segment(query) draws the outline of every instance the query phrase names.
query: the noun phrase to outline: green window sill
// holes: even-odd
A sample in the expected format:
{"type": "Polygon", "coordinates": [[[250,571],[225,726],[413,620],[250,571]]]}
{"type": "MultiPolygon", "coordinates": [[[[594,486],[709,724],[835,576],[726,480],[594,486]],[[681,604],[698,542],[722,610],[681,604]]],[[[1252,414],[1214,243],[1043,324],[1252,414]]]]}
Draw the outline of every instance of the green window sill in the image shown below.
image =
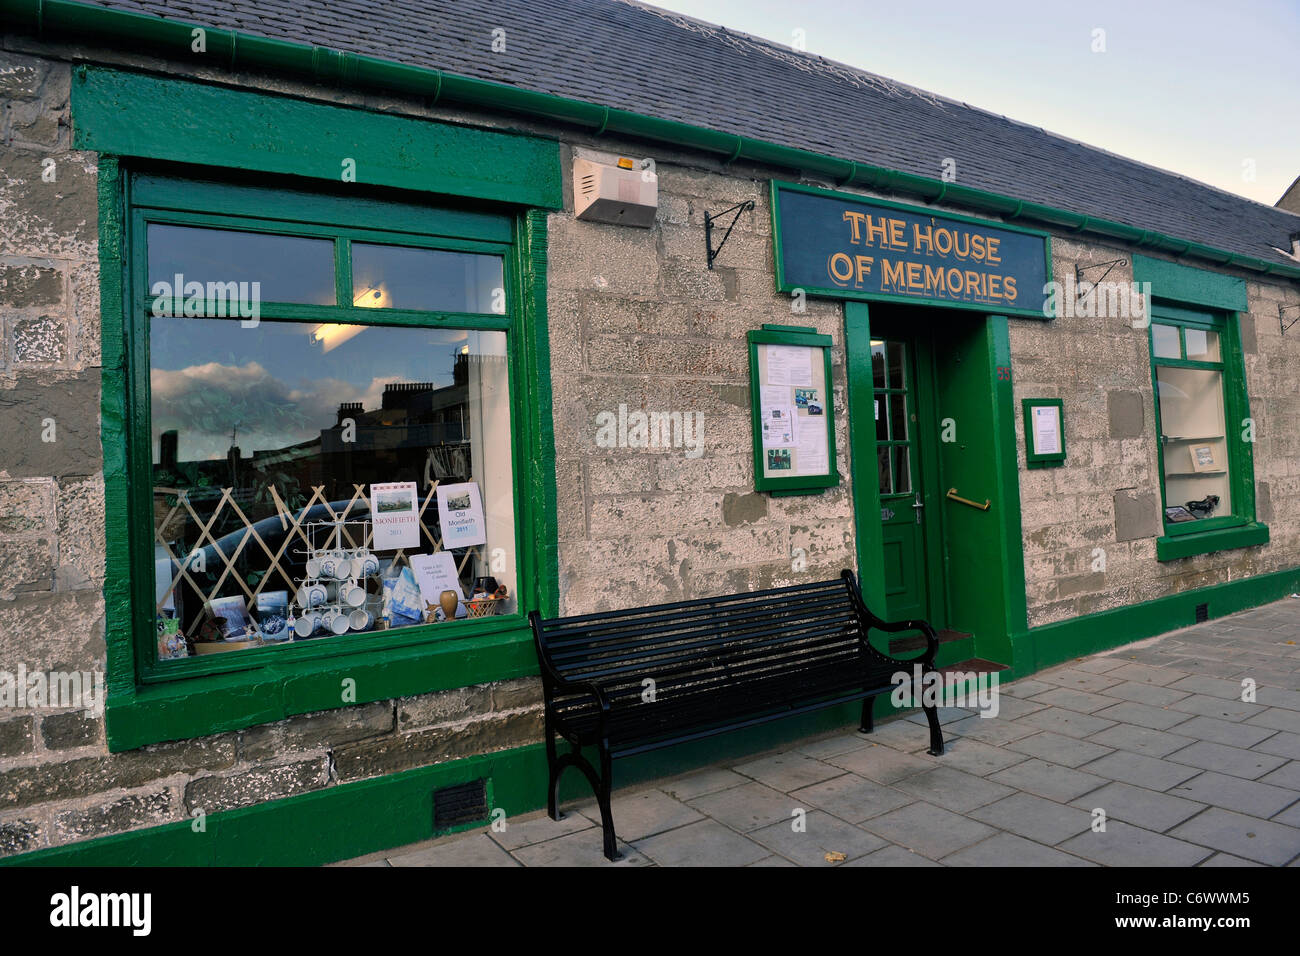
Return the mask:
{"type": "Polygon", "coordinates": [[[1257,522],[1250,522],[1239,526],[1196,533],[1169,535],[1157,539],[1157,560],[1168,561],[1211,552],[1263,544],[1269,542],[1269,529],[1267,525],[1257,522]]]}
{"type": "Polygon", "coordinates": [[[530,630],[525,624],[511,630],[402,648],[385,648],[325,658],[269,664],[254,669],[139,686],[128,692],[109,693],[106,705],[106,729],[110,752],[120,752],[163,741],[188,739],[241,729],[306,713],[535,674],[538,668],[530,630]]]}

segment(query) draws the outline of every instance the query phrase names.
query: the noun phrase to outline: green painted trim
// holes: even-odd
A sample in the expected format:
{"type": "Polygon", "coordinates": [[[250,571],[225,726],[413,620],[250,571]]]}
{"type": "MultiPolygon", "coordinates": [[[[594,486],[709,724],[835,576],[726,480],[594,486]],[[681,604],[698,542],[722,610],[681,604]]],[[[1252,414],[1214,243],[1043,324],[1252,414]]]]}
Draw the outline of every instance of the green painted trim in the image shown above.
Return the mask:
{"type": "Polygon", "coordinates": [[[204,84],[84,66],[76,68],[71,93],[75,148],[108,154],[284,174],[340,183],[351,160],[356,182],[530,206],[561,208],[563,203],[559,146],[557,142],[243,91],[204,84]]]}
{"type": "Polygon", "coordinates": [[[996,646],[989,639],[977,640],[977,649],[981,656],[1003,663],[1011,663],[1013,653],[1009,636],[1027,629],[1027,598],[1014,407],[1014,371],[1009,333],[1009,319],[1004,315],[990,315],[987,323],[988,349],[993,387],[995,446],[995,490],[1002,505],[1000,543],[1003,586],[1004,627],[996,636],[996,646]],[[1010,371],[1005,377],[997,375],[1002,367],[1010,371]]]}
{"type": "Polygon", "coordinates": [[[1066,460],[1066,432],[1063,400],[1058,398],[1023,398],[1022,405],[1026,460],[1027,468],[1038,468],[1064,464],[1066,460]],[[1061,449],[1058,453],[1042,454],[1033,452],[1032,408],[1052,405],[1057,408],[1061,433],[1061,449]]]}
{"type": "Polygon", "coordinates": [[[870,310],[867,303],[847,300],[844,304],[845,358],[850,455],[856,553],[860,586],[864,595],[881,595],[886,593],[886,579],[883,555],[882,531],[879,516],[881,511],[873,405],[874,397],[871,345],[870,310]]]}
{"type": "Polygon", "coordinates": [[[840,482],[837,456],[831,352],[833,341],[832,336],[817,334],[802,327],[785,327],[765,325],[760,329],[747,332],[750,366],[751,419],[755,489],[759,492],[769,492],[777,496],[818,494],[826,488],[838,486],[840,482]],[[828,433],[828,474],[819,476],[794,476],[787,478],[772,478],[764,475],[764,448],[762,444],[761,412],[758,349],[759,344],[801,346],[821,349],[824,363],[824,396],[825,423],[828,433]]]}
{"type": "Polygon", "coordinates": [[[431,101],[573,125],[597,135],[624,135],[784,169],[837,182],[949,203],[1004,218],[1030,221],[1089,235],[1298,281],[1300,267],[1247,256],[1138,227],[882,167],[549,94],[372,57],[65,0],[0,0],[0,8],[10,20],[9,28],[51,41],[66,40],[82,44],[99,43],[112,49],[141,50],[164,56],[191,56],[192,30],[199,25],[207,31],[208,55],[214,66],[231,71],[273,72],[324,85],[422,97],[431,101]]]}
{"type": "Polygon", "coordinates": [[[1266,544],[1270,538],[1268,525],[1253,521],[1240,527],[1203,531],[1199,533],[1176,536],[1165,536],[1156,539],[1157,561],[1168,561],[1216,551],[1266,544]]]}
{"type": "MultiPolygon", "coordinates": [[[[810,295],[847,300],[867,301],[990,313],[990,304],[835,288],[795,285],[786,278],[782,241],[780,192],[784,190],[822,196],[848,202],[894,209],[923,217],[940,218],[962,223],[1035,236],[1044,240],[1045,277],[1050,284],[1052,273],[1050,235],[1040,230],[915,206],[847,192],[789,182],[773,180],[771,184],[771,205],[773,221],[773,242],[777,292],[791,293],[798,289],[810,295]]],[[[1002,311],[1021,318],[1048,320],[1055,317],[1055,302],[1049,314],[1042,308],[1009,308],[1002,311]]]]}
{"type": "Polygon", "coordinates": [[[1172,262],[1134,254],[1132,261],[1134,282],[1150,282],[1152,296],[1227,311],[1243,312],[1248,310],[1246,286],[1243,279],[1172,262]]]}
{"type": "Polygon", "coordinates": [[[1291,568],[1183,592],[1165,597],[1033,628],[1012,638],[1015,651],[1013,673],[1002,677],[1006,680],[1019,678],[1074,658],[1107,650],[1195,624],[1195,606],[1206,603],[1209,619],[1218,618],[1280,599],[1300,590],[1300,568],[1291,568]]]}

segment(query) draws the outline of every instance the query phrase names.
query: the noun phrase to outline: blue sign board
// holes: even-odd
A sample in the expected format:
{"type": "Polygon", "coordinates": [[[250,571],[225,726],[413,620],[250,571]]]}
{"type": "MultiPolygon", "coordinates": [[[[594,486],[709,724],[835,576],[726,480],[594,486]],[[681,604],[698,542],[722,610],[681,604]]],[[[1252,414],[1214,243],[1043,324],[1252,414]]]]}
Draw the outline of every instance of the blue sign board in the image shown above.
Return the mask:
{"type": "Polygon", "coordinates": [[[1050,292],[1050,237],[1043,233],[957,216],[932,214],[929,210],[805,187],[773,184],[774,233],[777,238],[777,280],[780,291],[858,299],[917,302],[1044,319],[1054,316],[1050,292]]]}

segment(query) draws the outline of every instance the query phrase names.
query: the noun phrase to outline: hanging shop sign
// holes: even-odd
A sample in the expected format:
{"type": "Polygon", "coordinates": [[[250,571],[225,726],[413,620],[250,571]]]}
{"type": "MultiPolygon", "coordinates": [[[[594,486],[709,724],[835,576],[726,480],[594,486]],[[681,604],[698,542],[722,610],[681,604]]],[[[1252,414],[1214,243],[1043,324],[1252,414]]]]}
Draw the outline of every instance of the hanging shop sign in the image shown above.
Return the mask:
{"type": "Polygon", "coordinates": [[[773,208],[777,282],[779,291],[844,298],[901,301],[1045,319],[1055,314],[1048,290],[1051,256],[1048,234],[959,216],[932,214],[930,210],[797,185],[773,182],[773,208]]]}

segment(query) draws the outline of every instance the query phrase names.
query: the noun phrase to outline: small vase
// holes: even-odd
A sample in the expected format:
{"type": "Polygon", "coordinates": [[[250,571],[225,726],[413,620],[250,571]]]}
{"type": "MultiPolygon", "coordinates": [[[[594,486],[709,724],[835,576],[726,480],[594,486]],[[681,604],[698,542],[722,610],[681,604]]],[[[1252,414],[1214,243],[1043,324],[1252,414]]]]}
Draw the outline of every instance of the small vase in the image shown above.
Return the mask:
{"type": "Polygon", "coordinates": [[[439,600],[440,606],[443,611],[445,619],[449,621],[455,619],[459,601],[459,599],[455,591],[449,589],[441,592],[439,600]]]}

